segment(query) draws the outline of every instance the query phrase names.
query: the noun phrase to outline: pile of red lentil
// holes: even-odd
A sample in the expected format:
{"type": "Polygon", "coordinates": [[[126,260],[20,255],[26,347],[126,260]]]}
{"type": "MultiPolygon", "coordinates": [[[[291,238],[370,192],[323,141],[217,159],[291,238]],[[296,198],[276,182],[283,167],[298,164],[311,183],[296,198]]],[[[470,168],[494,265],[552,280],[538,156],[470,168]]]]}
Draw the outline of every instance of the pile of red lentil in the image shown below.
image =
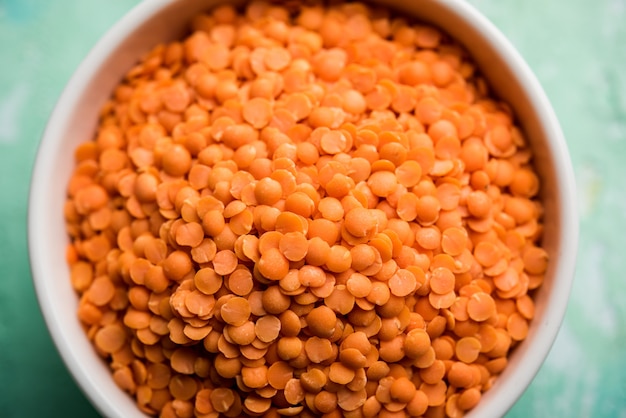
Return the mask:
{"type": "Polygon", "coordinates": [[[529,147],[508,106],[493,97],[467,52],[440,30],[359,3],[280,6],[255,0],[240,11],[226,4],[195,17],[186,39],[156,46],[130,70],[101,111],[96,137],[75,149],[76,166],[68,186],[65,216],[71,241],[67,253],[72,285],[80,296],[78,316],[96,350],[110,366],[115,383],[134,398],[140,411],[163,417],[460,417],[473,408],[507,365],[507,356],[526,335],[535,310],[531,292],[542,284],[548,256],[540,246],[542,206],[537,197],[540,182],[533,168],[529,147]]]}

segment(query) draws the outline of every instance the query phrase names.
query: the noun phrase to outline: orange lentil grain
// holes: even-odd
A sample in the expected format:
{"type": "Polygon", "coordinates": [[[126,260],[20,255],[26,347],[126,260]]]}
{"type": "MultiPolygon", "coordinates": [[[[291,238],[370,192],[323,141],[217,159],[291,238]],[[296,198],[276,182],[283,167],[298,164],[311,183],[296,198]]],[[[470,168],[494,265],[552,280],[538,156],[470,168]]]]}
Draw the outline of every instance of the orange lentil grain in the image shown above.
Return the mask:
{"type": "Polygon", "coordinates": [[[410,22],[360,3],[302,5],[253,1],[239,9],[224,3],[191,19],[187,38],[153,47],[127,73],[103,107],[94,140],[78,145],[63,212],[70,241],[66,251],[71,285],[79,296],[77,315],[99,354],[109,363],[115,383],[133,397],[142,413],[162,417],[218,416],[462,416],[474,407],[508,364],[508,352],[528,336],[536,310],[531,292],[543,283],[551,257],[540,245],[544,226],[540,176],[534,170],[531,150],[508,105],[492,97],[474,63],[451,38],[429,24],[410,22]]]}

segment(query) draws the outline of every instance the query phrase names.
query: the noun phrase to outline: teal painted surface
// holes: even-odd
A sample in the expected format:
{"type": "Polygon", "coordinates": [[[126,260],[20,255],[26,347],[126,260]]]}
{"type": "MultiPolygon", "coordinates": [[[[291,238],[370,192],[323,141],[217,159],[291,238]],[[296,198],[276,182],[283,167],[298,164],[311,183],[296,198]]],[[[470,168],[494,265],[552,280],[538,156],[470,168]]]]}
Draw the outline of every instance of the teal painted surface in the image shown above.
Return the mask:
{"type": "MultiPolygon", "coordinates": [[[[626,285],[624,278],[626,238],[626,200],[623,184],[626,173],[626,70],[626,0],[551,0],[469,0],[511,40],[533,69],[547,93],[561,122],[572,156],[578,186],[581,238],[576,278],[565,322],[550,355],[533,382],[507,417],[626,417],[626,306],[623,302],[626,285]]],[[[104,2],[73,0],[0,0],[0,238],[0,416],[8,418],[37,417],[98,417],[69,376],[53,346],[36,303],[27,257],[26,218],[28,187],[37,146],[47,119],[63,87],[80,61],[101,35],[138,0],[111,0],[104,2]]]]}

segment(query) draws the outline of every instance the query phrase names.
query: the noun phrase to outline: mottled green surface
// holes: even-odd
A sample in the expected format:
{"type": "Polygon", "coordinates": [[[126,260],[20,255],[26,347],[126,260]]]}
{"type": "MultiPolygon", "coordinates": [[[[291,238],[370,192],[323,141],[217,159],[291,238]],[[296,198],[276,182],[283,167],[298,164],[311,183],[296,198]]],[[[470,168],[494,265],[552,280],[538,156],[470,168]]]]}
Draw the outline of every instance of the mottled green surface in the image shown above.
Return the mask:
{"type": "MultiPolygon", "coordinates": [[[[474,5],[496,24],[519,50],[535,72],[551,100],[562,125],[572,155],[579,192],[578,208],[581,216],[581,239],[577,275],[566,319],[553,350],[534,381],[507,417],[626,417],[626,305],[622,302],[626,284],[623,278],[625,238],[626,199],[622,185],[626,167],[622,162],[626,146],[626,0],[470,0],[474,5]]],[[[37,146],[48,116],[63,87],[80,61],[100,36],[137,1],[133,0],[111,0],[104,2],[73,0],[0,0],[0,197],[0,416],[9,418],[34,417],[93,417],[98,416],[70,378],[52,344],[37,306],[28,265],[26,234],[26,213],[29,180],[37,146]]]]}

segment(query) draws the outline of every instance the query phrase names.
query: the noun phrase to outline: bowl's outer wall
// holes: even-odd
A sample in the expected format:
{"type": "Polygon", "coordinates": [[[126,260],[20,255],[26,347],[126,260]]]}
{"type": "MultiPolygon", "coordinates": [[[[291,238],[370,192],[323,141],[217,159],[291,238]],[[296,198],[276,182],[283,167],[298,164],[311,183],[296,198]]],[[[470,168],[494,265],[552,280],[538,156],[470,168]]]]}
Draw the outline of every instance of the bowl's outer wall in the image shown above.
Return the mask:
{"type": "MultiPolygon", "coordinates": [[[[99,109],[109,97],[114,87],[142,54],[158,43],[179,38],[185,33],[187,20],[195,14],[221,2],[214,0],[178,1],[172,0],[152,0],[139,4],[115,25],[98,43],[83,62],[66,87],[50,119],[40,146],[32,179],[29,212],[29,246],[34,282],[41,309],[53,339],[65,363],[83,391],[102,415],[112,417],[142,417],[131,398],[119,390],[111,378],[108,366],[97,356],[76,317],[77,297],[70,284],[64,245],[67,241],[63,213],[67,182],[74,166],[73,149],[80,143],[93,138],[99,109]]],[[[538,370],[552,345],[563,317],[571,286],[578,235],[572,169],[567,148],[555,115],[541,87],[525,63],[500,32],[471,6],[461,0],[422,0],[411,2],[400,0],[375,0],[380,4],[385,4],[439,26],[463,44],[474,58],[499,97],[511,104],[535,150],[536,166],[542,177],[545,206],[545,246],[552,258],[544,285],[538,294],[536,318],[531,324],[528,339],[515,350],[503,375],[468,417],[495,417],[504,415],[523,392],[538,370]]]]}

